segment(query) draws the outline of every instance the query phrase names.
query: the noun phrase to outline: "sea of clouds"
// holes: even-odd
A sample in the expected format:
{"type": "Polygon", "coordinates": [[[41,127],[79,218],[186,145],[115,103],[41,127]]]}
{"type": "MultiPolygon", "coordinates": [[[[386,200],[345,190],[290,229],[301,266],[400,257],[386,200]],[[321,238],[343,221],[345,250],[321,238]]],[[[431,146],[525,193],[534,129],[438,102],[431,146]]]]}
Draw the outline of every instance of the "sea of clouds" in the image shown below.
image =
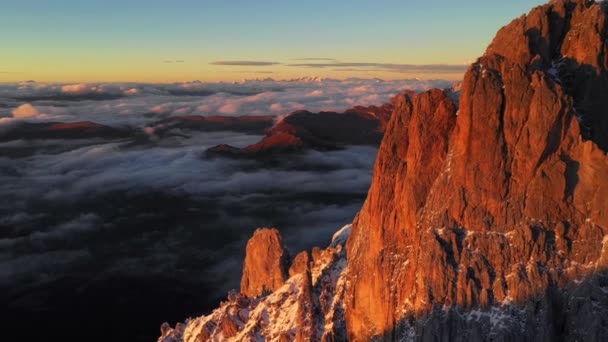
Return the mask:
{"type": "MultiPolygon", "coordinates": [[[[146,287],[122,299],[121,313],[133,315],[129,308],[151,302],[145,320],[169,319],[174,309],[176,317],[193,314],[209,309],[229,288],[238,288],[245,243],[256,227],[275,226],[281,229],[286,245],[294,252],[328,243],[333,231],[350,222],[361,206],[370,183],[377,147],[353,146],[339,151],[323,152],[314,151],[282,157],[273,163],[205,157],[205,150],[220,143],[241,147],[257,142],[262,136],[231,132],[207,132],[185,131],[178,135],[170,135],[135,143],[130,138],[92,139],[13,140],[0,143],[0,286],[0,304],[30,316],[29,307],[44,306],[51,317],[77,313],[70,298],[53,305],[49,298],[69,298],[73,285],[89,298],[109,288],[125,290],[130,284],[126,279],[145,279],[146,287]],[[178,290],[190,300],[182,303],[157,298],[159,292],[173,293],[178,290]],[[18,156],[1,153],[16,148],[32,150],[18,156]],[[161,286],[158,279],[168,279],[176,286],[161,286]],[[118,286],[113,281],[117,276],[121,279],[118,286]]],[[[342,111],[357,105],[380,105],[389,101],[392,96],[407,89],[420,91],[433,87],[448,88],[452,82],[445,81],[354,79],[344,80],[303,79],[287,81],[257,80],[234,83],[118,84],[51,84],[31,82],[0,85],[0,131],[12,129],[22,122],[66,122],[89,121],[112,126],[128,126],[145,132],[145,127],[172,116],[193,115],[246,116],[251,115],[284,116],[295,110],[324,111],[342,111]]],[[[116,310],[108,300],[89,304],[92,310],[116,310]]]]}
{"type": "Polygon", "coordinates": [[[447,88],[452,82],[440,80],[408,80],[386,81],[375,79],[355,79],[339,80],[313,78],[287,81],[261,80],[250,80],[234,83],[215,83],[193,82],[168,84],[53,84],[30,82],[0,85],[0,122],[5,123],[17,120],[42,121],[92,121],[103,124],[128,125],[143,125],[168,116],[203,115],[241,116],[246,115],[286,115],[296,110],[305,109],[313,112],[322,111],[341,111],[357,105],[365,106],[386,103],[393,95],[406,89],[421,91],[432,87],[447,88]]]}

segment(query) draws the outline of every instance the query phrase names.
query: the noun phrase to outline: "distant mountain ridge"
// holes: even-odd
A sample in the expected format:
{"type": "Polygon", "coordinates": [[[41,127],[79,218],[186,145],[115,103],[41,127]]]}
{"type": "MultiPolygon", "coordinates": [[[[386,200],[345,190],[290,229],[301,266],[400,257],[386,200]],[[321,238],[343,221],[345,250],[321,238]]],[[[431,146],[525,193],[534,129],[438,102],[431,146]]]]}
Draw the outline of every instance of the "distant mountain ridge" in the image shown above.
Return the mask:
{"type": "Polygon", "coordinates": [[[255,158],[284,153],[302,151],[307,149],[324,150],[334,150],[350,145],[378,145],[381,140],[394,105],[390,103],[380,106],[371,106],[367,107],[357,106],[342,113],[330,112],[313,113],[303,110],[294,112],[282,118],[268,130],[265,137],[258,143],[242,148],[237,148],[226,145],[221,145],[210,148],[206,153],[211,156],[220,156],[240,158],[255,158]]]}

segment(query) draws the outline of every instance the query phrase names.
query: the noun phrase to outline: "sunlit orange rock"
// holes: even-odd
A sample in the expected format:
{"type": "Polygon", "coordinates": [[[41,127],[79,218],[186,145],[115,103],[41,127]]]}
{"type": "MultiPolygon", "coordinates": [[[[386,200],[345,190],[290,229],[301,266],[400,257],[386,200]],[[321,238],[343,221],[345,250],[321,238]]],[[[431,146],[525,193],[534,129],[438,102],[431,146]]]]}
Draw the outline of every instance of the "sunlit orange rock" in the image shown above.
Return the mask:
{"type": "MultiPolygon", "coordinates": [[[[352,224],[344,253],[332,248],[312,250],[311,273],[299,266],[309,254],[299,256],[287,285],[268,298],[298,294],[300,302],[319,306],[311,312],[305,304],[298,313],[326,324],[324,329],[305,318],[290,324],[299,330],[298,340],[405,341],[601,341],[608,340],[608,123],[608,97],[607,4],[581,0],[554,0],[513,21],[501,30],[486,51],[467,71],[456,99],[453,91],[432,90],[419,94],[410,92],[397,96],[376,161],[373,180],[366,201],[352,224]],[[310,290],[309,273],[315,290],[310,290]]],[[[298,128],[286,126],[282,133],[294,135],[298,128]]]]}
{"type": "Polygon", "coordinates": [[[293,276],[297,274],[301,274],[305,273],[310,270],[311,257],[308,251],[303,251],[297,254],[292,263],[289,269],[289,277],[293,276]]]}
{"type": "MultiPolygon", "coordinates": [[[[608,233],[608,160],[606,153],[608,130],[608,98],[597,91],[607,88],[606,15],[600,4],[590,1],[553,1],[516,20],[501,30],[484,55],[467,71],[462,84],[457,120],[456,109],[439,90],[419,95],[406,94],[396,106],[380,149],[368,198],[354,222],[348,245],[349,285],[346,296],[348,333],[352,340],[367,340],[378,336],[389,340],[399,335],[399,324],[410,317],[425,317],[438,308],[485,309],[505,303],[524,303],[544,296],[556,286],[564,287],[592,276],[600,264],[605,264],[604,236],[608,233]]],[[[578,315],[567,309],[549,309],[545,311],[563,321],[578,315]]],[[[602,330],[602,324],[587,327],[590,335],[602,330]]],[[[555,331],[549,329],[545,335],[526,335],[555,337],[555,331]]],[[[561,301],[556,297],[547,297],[547,301],[561,301]]],[[[448,320],[442,329],[451,329],[448,320]]]]}
{"type": "Polygon", "coordinates": [[[259,142],[241,149],[228,146],[218,145],[207,150],[207,154],[211,156],[221,156],[255,158],[280,153],[302,151],[307,149],[324,150],[334,150],[349,145],[376,145],[380,143],[393,108],[393,102],[380,106],[371,106],[367,107],[357,106],[342,113],[328,112],[313,113],[306,111],[296,111],[283,118],[268,130],[265,137],[259,142]]]}
{"type": "Polygon", "coordinates": [[[251,296],[257,296],[267,291],[272,291],[282,286],[288,277],[289,261],[289,257],[283,245],[282,239],[278,229],[262,228],[256,230],[254,234],[247,244],[246,253],[241,281],[241,292],[246,295],[251,296]]]}

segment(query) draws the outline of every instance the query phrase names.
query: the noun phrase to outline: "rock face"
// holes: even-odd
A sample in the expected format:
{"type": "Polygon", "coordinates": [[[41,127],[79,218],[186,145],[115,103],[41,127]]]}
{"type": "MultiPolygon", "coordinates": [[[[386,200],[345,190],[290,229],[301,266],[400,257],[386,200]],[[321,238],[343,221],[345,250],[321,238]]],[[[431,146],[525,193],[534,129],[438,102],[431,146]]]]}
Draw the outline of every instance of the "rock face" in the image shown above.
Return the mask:
{"type": "MultiPolygon", "coordinates": [[[[391,324],[394,304],[386,300],[394,289],[387,284],[404,281],[393,277],[391,268],[407,266],[406,261],[409,257],[403,254],[411,249],[416,237],[416,227],[415,216],[418,209],[422,206],[432,184],[446,158],[449,136],[454,127],[457,108],[447,94],[439,90],[433,90],[419,95],[407,94],[399,96],[395,110],[379,152],[374,173],[374,178],[365,205],[355,221],[348,251],[349,257],[349,271],[352,275],[349,297],[352,301],[349,305],[349,323],[354,335],[363,334],[357,329],[364,324],[357,322],[360,318],[383,326],[391,324]],[[395,266],[393,258],[403,255],[403,262],[395,266]],[[394,251],[395,255],[387,254],[394,251]]],[[[416,271],[404,269],[410,272],[412,280],[416,271]]]]}
{"type": "MultiPolygon", "coordinates": [[[[262,301],[272,303],[279,297],[298,296],[314,308],[290,309],[279,301],[277,317],[292,311],[315,316],[314,322],[291,319],[287,325],[292,329],[303,328],[297,339],[337,341],[601,341],[608,340],[608,106],[607,14],[603,4],[592,1],[557,0],[535,9],[502,28],[484,55],[467,70],[456,100],[453,91],[431,90],[421,94],[407,93],[398,96],[377,157],[373,181],[365,203],[351,226],[344,227],[326,250],[317,249],[299,256],[284,287],[262,301]]],[[[192,329],[194,336],[201,325],[220,321],[219,313],[198,320],[192,329]]],[[[268,332],[283,325],[273,322],[254,336],[274,340],[268,332]]]]}
{"type": "MultiPolygon", "coordinates": [[[[344,341],[346,337],[346,328],[344,322],[343,294],[345,289],[346,254],[343,245],[350,230],[350,224],[338,232],[329,247],[321,252],[315,260],[311,261],[307,252],[298,253],[290,270],[290,277],[271,294],[249,296],[232,292],[228,296],[228,300],[210,314],[190,321],[185,331],[183,341],[188,342],[217,341],[297,341],[305,342],[314,341],[344,341]]],[[[258,230],[250,241],[259,241],[262,234],[271,234],[276,239],[277,230],[258,230]]],[[[259,278],[266,276],[258,273],[259,278]]]]}
{"type": "MultiPolygon", "coordinates": [[[[482,330],[483,323],[465,323],[449,310],[491,310],[501,305],[537,303],[546,316],[531,324],[531,312],[520,312],[526,323],[524,329],[510,331],[512,338],[538,339],[607,337],[606,323],[584,322],[584,329],[570,329],[581,312],[563,304],[572,299],[571,292],[559,290],[586,279],[598,278],[608,266],[602,256],[608,228],[608,159],[606,155],[608,104],[596,91],[607,87],[606,14],[600,5],[586,1],[553,1],[516,20],[501,30],[484,55],[467,71],[462,86],[458,112],[446,95],[437,90],[418,95],[406,94],[399,100],[380,149],[368,198],[354,222],[348,246],[348,285],[346,298],[348,333],[351,340],[392,339],[408,333],[420,338],[440,338],[482,330]],[[427,316],[426,325],[410,323],[427,316]]],[[[605,311],[607,302],[604,297],[592,306],[605,311]]],[[[473,339],[484,335],[470,333],[473,339]]],[[[506,332],[494,331],[500,337],[506,332]]]]}
{"type": "Polygon", "coordinates": [[[606,112],[608,99],[605,95],[608,90],[608,48],[606,44],[606,5],[583,0],[571,1],[559,0],[535,9],[526,17],[517,20],[500,30],[488,49],[486,55],[500,55],[530,71],[541,69],[558,78],[563,88],[574,99],[574,107],[582,117],[583,134],[604,150],[608,149],[608,116],[606,112]]]}
{"type": "Polygon", "coordinates": [[[289,276],[291,277],[297,274],[301,274],[305,273],[310,270],[310,264],[311,260],[310,255],[307,251],[302,251],[295,257],[292,264],[289,269],[289,276]]]}
{"type": "Polygon", "coordinates": [[[273,291],[282,286],[288,277],[289,261],[289,256],[283,245],[281,235],[277,229],[262,228],[256,230],[252,238],[248,241],[246,249],[246,256],[243,268],[243,273],[241,281],[241,292],[249,296],[257,296],[266,291],[273,291]]]}

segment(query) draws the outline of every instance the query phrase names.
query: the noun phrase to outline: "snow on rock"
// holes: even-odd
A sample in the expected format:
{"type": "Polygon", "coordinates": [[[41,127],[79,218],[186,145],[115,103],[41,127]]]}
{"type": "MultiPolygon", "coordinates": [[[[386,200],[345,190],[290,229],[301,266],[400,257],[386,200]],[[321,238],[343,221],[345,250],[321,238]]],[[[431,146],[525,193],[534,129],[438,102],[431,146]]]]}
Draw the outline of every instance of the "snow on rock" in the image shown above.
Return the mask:
{"type": "Polygon", "coordinates": [[[331,247],[336,247],[337,245],[341,245],[344,247],[349,236],[351,230],[352,224],[349,224],[344,226],[334,234],[332,238],[331,247]]]}
{"type": "Polygon", "coordinates": [[[350,225],[346,225],[335,234],[331,244],[327,249],[321,251],[316,259],[312,262],[307,252],[299,254],[301,261],[296,271],[290,273],[290,278],[280,287],[270,294],[266,293],[254,297],[234,292],[229,293],[228,300],[210,314],[190,320],[185,330],[183,342],[224,341],[301,341],[346,340],[346,329],[344,321],[344,307],[343,298],[345,290],[346,253],[343,247],[350,231],[350,225]]]}
{"type": "Polygon", "coordinates": [[[248,305],[243,306],[230,298],[209,315],[197,318],[189,322],[184,335],[184,342],[217,341],[241,341],[245,340],[262,341],[272,341],[284,338],[291,341],[295,337],[299,319],[298,314],[301,310],[303,291],[306,287],[304,285],[306,275],[299,274],[291,278],[280,288],[273,293],[265,297],[250,298],[239,293],[239,298],[248,305]]]}

